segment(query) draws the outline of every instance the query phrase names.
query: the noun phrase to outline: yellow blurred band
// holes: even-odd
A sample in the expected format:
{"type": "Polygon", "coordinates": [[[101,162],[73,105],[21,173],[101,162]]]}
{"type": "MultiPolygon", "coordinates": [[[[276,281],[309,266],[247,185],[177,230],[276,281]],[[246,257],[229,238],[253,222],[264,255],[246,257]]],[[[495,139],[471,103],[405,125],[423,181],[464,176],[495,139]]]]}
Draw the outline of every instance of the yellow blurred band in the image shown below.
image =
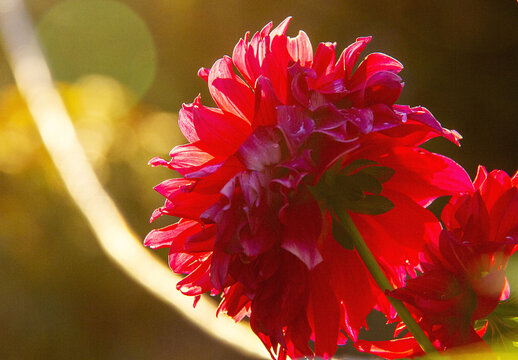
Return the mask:
{"type": "Polygon", "coordinates": [[[28,15],[22,0],[0,0],[0,11],[1,29],[4,47],[18,87],[25,100],[40,133],[43,141],[72,199],[86,218],[104,251],[133,279],[163,301],[167,303],[205,332],[245,354],[258,358],[268,358],[266,351],[258,339],[247,326],[241,323],[236,324],[228,317],[215,318],[216,306],[206,298],[202,298],[194,310],[192,306],[192,298],[184,296],[177,291],[175,285],[180,279],[142,247],[141,241],[133,233],[110,197],[102,187],[78,140],[75,130],[62,100],[53,83],[49,69],[35,36],[32,22],[28,15]]]}

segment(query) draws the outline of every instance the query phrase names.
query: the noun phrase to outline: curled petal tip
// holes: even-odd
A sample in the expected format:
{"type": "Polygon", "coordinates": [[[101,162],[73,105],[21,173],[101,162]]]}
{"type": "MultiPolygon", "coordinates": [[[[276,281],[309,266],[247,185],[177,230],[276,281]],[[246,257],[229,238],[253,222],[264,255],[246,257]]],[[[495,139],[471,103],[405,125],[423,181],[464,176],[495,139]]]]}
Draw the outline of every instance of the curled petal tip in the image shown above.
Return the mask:
{"type": "Polygon", "coordinates": [[[198,76],[203,79],[203,80],[208,81],[209,73],[210,73],[210,69],[204,68],[206,67],[201,67],[198,71],[198,76]]]}

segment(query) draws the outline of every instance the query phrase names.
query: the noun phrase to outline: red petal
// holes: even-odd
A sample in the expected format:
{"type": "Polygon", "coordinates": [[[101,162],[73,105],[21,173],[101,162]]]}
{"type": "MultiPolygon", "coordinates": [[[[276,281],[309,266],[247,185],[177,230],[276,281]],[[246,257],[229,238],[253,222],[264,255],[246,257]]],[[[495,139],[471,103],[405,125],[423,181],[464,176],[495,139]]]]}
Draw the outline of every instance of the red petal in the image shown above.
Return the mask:
{"type": "Polygon", "coordinates": [[[388,151],[385,155],[377,156],[365,156],[359,155],[359,158],[367,158],[378,162],[384,166],[392,168],[395,172],[394,176],[384,184],[384,188],[404,192],[412,199],[420,204],[425,205],[437,197],[462,192],[472,191],[473,187],[470,178],[462,167],[449,158],[417,148],[401,147],[395,147],[388,151]]]}
{"type": "MultiPolygon", "coordinates": [[[[407,115],[408,119],[414,120],[426,125],[445,138],[459,146],[460,146],[459,140],[463,138],[457,131],[445,129],[441,125],[430,112],[429,110],[424,107],[419,106],[417,107],[410,108],[410,111],[407,115]]],[[[402,107],[400,106],[397,108],[402,109],[402,107]]]]}
{"type": "Polygon", "coordinates": [[[319,271],[319,267],[310,272],[311,316],[312,315],[313,328],[315,336],[315,355],[321,356],[325,359],[329,359],[336,352],[339,328],[340,311],[339,302],[336,298],[326,276],[319,271]]]}
{"type": "Polygon", "coordinates": [[[320,235],[322,227],[322,215],[318,203],[312,199],[308,201],[290,204],[286,210],[285,215],[285,222],[283,227],[282,242],[281,247],[299,258],[310,270],[320,263],[323,259],[317,247],[317,241],[320,235]]]}
{"type": "MultiPolygon", "coordinates": [[[[216,225],[209,224],[201,227],[197,232],[190,235],[186,238],[182,248],[178,248],[178,251],[184,251],[190,253],[207,252],[211,251],[214,247],[215,237],[217,229],[216,225]]],[[[172,248],[177,244],[174,241],[172,248]]]]}
{"type": "Polygon", "coordinates": [[[171,246],[172,242],[184,244],[186,238],[201,230],[201,225],[196,221],[182,220],[177,223],[160,229],[153,230],[148,234],[144,240],[144,245],[153,249],[171,246]]]}
{"type": "MultiPolygon", "coordinates": [[[[338,62],[343,64],[343,68],[346,76],[346,80],[350,79],[354,66],[358,59],[360,53],[364,50],[366,46],[370,41],[372,37],[361,37],[356,39],[356,42],[350,45],[345,49],[340,58],[344,60],[338,62]]],[[[338,67],[342,69],[342,66],[338,67]]]]}
{"type": "Polygon", "coordinates": [[[312,66],[312,69],[317,73],[317,78],[325,76],[330,74],[334,72],[335,58],[335,50],[336,44],[328,42],[326,43],[320,43],[317,48],[312,66]]]}
{"type": "Polygon", "coordinates": [[[514,232],[518,231],[518,188],[514,187],[508,190],[497,200],[495,202],[490,212],[491,226],[491,231],[492,233],[490,239],[497,241],[503,241],[506,237],[511,236],[514,232]]]}
{"type": "Polygon", "coordinates": [[[195,296],[196,295],[200,295],[213,289],[210,280],[209,274],[210,262],[210,258],[200,264],[196,269],[183,279],[177,283],[176,288],[180,291],[185,295],[195,296]]]}
{"type": "Polygon", "coordinates": [[[217,60],[211,68],[208,80],[209,88],[210,93],[214,100],[223,111],[234,115],[250,123],[253,116],[253,111],[254,97],[253,93],[250,89],[239,77],[235,75],[232,68],[233,64],[231,58],[225,56],[224,58],[217,60]]]}
{"type": "Polygon", "coordinates": [[[298,152],[303,143],[308,139],[315,127],[315,123],[301,107],[295,106],[279,106],[277,109],[277,118],[278,126],[282,131],[285,137],[290,152],[294,155],[298,152]]]}
{"type": "Polygon", "coordinates": [[[278,36],[285,36],[287,29],[292,18],[293,17],[289,16],[281,22],[277,27],[272,30],[270,34],[270,38],[272,38],[278,36]]]}
{"type": "Polygon", "coordinates": [[[169,166],[177,171],[184,176],[192,172],[197,171],[207,166],[222,162],[225,158],[218,158],[214,155],[208,153],[200,148],[199,143],[192,143],[194,144],[179,145],[172,149],[170,153],[171,159],[169,166]]]}
{"type": "Polygon", "coordinates": [[[269,79],[277,97],[285,102],[287,95],[287,76],[288,56],[285,52],[285,48],[284,44],[278,44],[278,42],[285,42],[287,38],[275,38],[276,42],[272,44],[281,48],[285,54],[281,52],[266,54],[261,69],[261,75],[269,79]]]}
{"type": "Polygon", "coordinates": [[[175,197],[183,193],[187,193],[191,191],[196,183],[196,181],[187,179],[179,178],[174,179],[168,179],[157,185],[154,188],[158,193],[172,201],[174,201],[175,197]]]}
{"type": "Polygon", "coordinates": [[[251,131],[250,124],[237,117],[230,114],[226,114],[219,109],[205,107],[197,101],[193,105],[193,121],[194,127],[199,138],[198,146],[206,150],[212,154],[226,155],[230,155],[236,151],[244,140],[247,138],[251,131]]]}
{"type": "Polygon", "coordinates": [[[477,173],[475,179],[473,183],[475,189],[477,189],[481,188],[481,187],[486,180],[488,176],[488,173],[485,167],[481,165],[479,165],[477,169],[477,173]]]}
{"type": "Polygon", "coordinates": [[[351,213],[351,217],[371,250],[386,271],[389,278],[395,285],[400,286],[404,283],[407,267],[414,267],[419,264],[419,256],[422,251],[425,243],[434,237],[438,237],[441,230],[439,222],[432,213],[413,202],[406,196],[400,193],[384,190],[382,195],[388,197],[394,204],[394,208],[383,214],[377,215],[363,215],[351,213]]]}
{"type": "Polygon", "coordinates": [[[479,189],[486,205],[487,209],[491,212],[494,205],[497,200],[509,189],[513,186],[510,178],[506,172],[499,170],[493,170],[488,176],[486,180],[479,189]]]}
{"type": "Polygon", "coordinates": [[[210,258],[210,253],[189,254],[185,253],[175,253],[170,252],[168,258],[170,268],[176,273],[182,273],[187,274],[193,271],[199,266],[201,262],[205,261],[209,256],[210,258]]]}
{"type": "Polygon", "coordinates": [[[401,78],[397,75],[391,72],[385,71],[380,71],[370,77],[365,86],[364,101],[365,106],[382,103],[391,107],[399,97],[403,87],[401,78]]]}
{"type": "MultiPolygon", "coordinates": [[[[198,135],[197,135],[193,120],[194,119],[193,112],[193,108],[194,104],[182,104],[182,109],[180,109],[178,122],[180,129],[182,133],[190,143],[198,141],[199,139],[198,135]]],[[[200,96],[198,96],[195,101],[195,103],[197,99],[199,101],[200,96]]]]}
{"type": "Polygon", "coordinates": [[[211,70],[203,67],[198,70],[198,76],[203,79],[203,80],[208,81],[208,78],[210,71],[211,70]]]}
{"type": "Polygon", "coordinates": [[[281,103],[274,91],[271,81],[263,76],[258,76],[255,86],[255,115],[253,123],[253,127],[275,125],[277,122],[276,106],[281,105],[281,103]]]}
{"type": "Polygon", "coordinates": [[[234,48],[232,56],[232,60],[234,64],[241,74],[247,83],[251,86],[253,85],[252,76],[248,68],[246,58],[247,49],[248,47],[247,40],[241,38],[234,48]]]}
{"type": "Polygon", "coordinates": [[[294,38],[288,38],[288,45],[287,43],[289,53],[294,62],[298,62],[303,67],[310,67],[313,59],[313,52],[310,40],[306,33],[303,31],[299,31],[299,34],[294,38]]]}
{"type": "Polygon", "coordinates": [[[400,62],[393,58],[387,55],[380,53],[372,53],[367,56],[361,63],[358,68],[354,73],[351,79],[349,87],[351,89],[358,87],[362,83],[368,80],[372,76],[376,73],[383,71],[387,71],[396,74],[400,72],[403,68],[403,66],[400,62]]]}

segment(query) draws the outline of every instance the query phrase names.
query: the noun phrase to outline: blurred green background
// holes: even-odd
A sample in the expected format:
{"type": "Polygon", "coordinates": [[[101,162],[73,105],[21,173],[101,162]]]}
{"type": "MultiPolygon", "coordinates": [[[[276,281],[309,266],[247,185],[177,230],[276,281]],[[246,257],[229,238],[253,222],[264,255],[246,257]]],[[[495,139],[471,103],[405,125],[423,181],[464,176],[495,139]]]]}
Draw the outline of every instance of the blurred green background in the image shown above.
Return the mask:
{"type": "MultiPolygon", "coordinates": [[[[141,239],[153,228],[168,223],[162,219],[152,226],[147,222],[152,211],[164,201],[151,187],[172,175],[166,170],[149,168],[146,161],[155,156],[166,157],[172,147],[185,141],[177,128],[176,115],[182,102],[191,102],[199,92],[206,103],[211,103],[205,83],[195,75],[200,67],[210,67],[216,59],[232,53],[233,46],[246,31],[255,32],[270,20],[277,24],[289,15],[294,16],[288,33],[294,37],[300,28],[307,32],[315,49],[318,42],[333,41],[342,49],[360,36],[374,36],[366,52],[382,51],[398,59],[406,66],[402,74],[406,86],[398,103],[427,106],[445,127],[456,129],[464,136],[461,149],[441,140],[434,141],[427,147],[456,159],[473,177],[478,163],[514,173],[518,167],[518,4],[513,0],[358,1],[188,0],[27,0],[27,4],[53,72],[92,163],[101,180],[141,239]]],[[[2,52],[0,64],[0,359],[247,359],[196,330],[168,307],[127,278],[103,253],[78,210],[68,198],[21,99],[2,52]]],[[[517,266],[512,262],[508,272],[515,283],[517,266]]]]}

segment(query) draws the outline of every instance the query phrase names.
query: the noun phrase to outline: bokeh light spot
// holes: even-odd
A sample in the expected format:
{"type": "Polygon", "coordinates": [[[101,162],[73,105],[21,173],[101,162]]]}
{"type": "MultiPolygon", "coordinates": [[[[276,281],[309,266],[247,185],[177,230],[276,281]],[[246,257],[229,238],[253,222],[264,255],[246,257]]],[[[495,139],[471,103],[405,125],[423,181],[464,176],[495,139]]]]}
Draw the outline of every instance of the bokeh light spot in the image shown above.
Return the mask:
{"type": "Polygon", "coordinates": [[[149,88],[154,80],[156,69],[156,49],[151,35],[144,21],[130,8],[126,5],[112,0],[92,0],[88,1],[74,0],[70,0],[56,4],[40,20],[37,27],[37,31],[54,76],[58,80],[72,82],[87,74],[100,74],[112,77],[132,90],[137,100],[143,96],[149,88]]]}

